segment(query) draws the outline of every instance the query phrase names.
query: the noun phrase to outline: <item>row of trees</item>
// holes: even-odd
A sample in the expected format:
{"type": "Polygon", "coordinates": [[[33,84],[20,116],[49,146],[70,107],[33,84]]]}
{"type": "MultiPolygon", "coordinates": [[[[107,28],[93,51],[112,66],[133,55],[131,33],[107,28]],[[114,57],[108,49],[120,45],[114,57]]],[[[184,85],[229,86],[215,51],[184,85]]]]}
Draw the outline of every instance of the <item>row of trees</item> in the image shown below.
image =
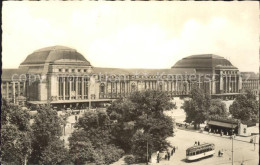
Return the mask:
{"type": "Polygon", "coordinates": [[[147,158],[147,148],[149,155],[158,150],[166,149],[168,145],[166,138],[173,134],[173,124],[172,119],[164,115],[163,111],[168,110],[174,107],[166,93],[155,91],[146,91],[144,92],[134,92],[129,98],[117,100],[113,102],[106,112],[100,111],[93,112],[89,111],[84,114],[79,119],[75,126],[75,130],[69,138],[69,145],[67,148],[61,139],[62,131],[62,127],[66,122],[66,116],[58,116],[57,112],[49,106],[38,107],[36,114],[31,121],[28,111],[24,110],[19,107],[8,103],[2,99],[2,109],[1,122],[2,126],[1,133],[1,157],[3,162],[18,164],[61,164],[93,164],[97,165],[110,164],[116,161],[126,153],[133,154],[137,162],[145,162],[147,158]]]}
{"type": "Polygon", "coordinates": [[[56,111],[53,110],[49,107],[40,107],[37,114],[34,118],[32,124],[30,124],[30,116],[27,110],[23,110],[18,106],[9,104],[4,100],[2,100],[1,129],[1,157],[2,161],[15,164],[27,164],[28,162],[32,164],[55,164],[68,163],[67,160],[68,152],[65,147],[63,141],[60,140],[61,132],[61,120],[58,116],[56,111]]]}
{"type": "Polygon", "coordinates": [[[207,119],[214,118],[221,118],[225,119],[229,117],[231,115],[234,119],[238,119],[244,121],[254,121],[254,122],[258,121],[259,117],[259,103],[254,94],[250,91],[246,91],[246,94],[241,94],[236,97],[232,104],[229,108],[229,112],[227,111],[226,104],[220,99],[211,99],[210,95],[209,94],[204,92],[203,90],[198,88],[194,88],[191,92],[191,97],[190,99],[185,101],[182,107],[186,113],[186,120],[184,120],[188,123],[192,123],[194,124],[194,128],[196,129],[200,128],[200,124],[204,123],[207,119]]]}
{"type": "MultiPolygon", "coordinates": [[[[1,157],[2,161],[15,164],[50,164],[93,164],[97,165],[110,164],[118,160],[124,154],[132,154],[136,162],[146,162],[152,153],[158,151],[165,150],[169,145],[165,138],[173,135],[173,120],[162,112],[176,107],[172,102],[172,98],[168,97],[166,92],[150,90],[141,92],[139,91],[133,93],[130,97],[114,101],[107,111],[87,112],[79,119],[75,126],[76,130],[71,135],[69,139],[69,145],[67,148],[61,139],[62,131],[62,127],[66,122],[66,116],[60,117],[55,110],[48,106],[37,107],[38,113],[30,121],[30,116],[28,112],[15,105],[9,104],[4,100],[2,100],[1,129],[1,157]]],[[[200,89],[196,88],[191,91],[191,98],[183,103],[183,108],[186,113],[186,122],[190,123],[194,123],[195,128],[199,128],[199,125],[209,118],[219,116],[226,118],[230,115],[227,112],[226,105],[219,99],[211,99],[209,95],[200,89]]],[[[246,95],[239,95],[230,107],[230,113],[235,118],[243,120],[258,120],[258,100],[249,90],[246,95]]]]}

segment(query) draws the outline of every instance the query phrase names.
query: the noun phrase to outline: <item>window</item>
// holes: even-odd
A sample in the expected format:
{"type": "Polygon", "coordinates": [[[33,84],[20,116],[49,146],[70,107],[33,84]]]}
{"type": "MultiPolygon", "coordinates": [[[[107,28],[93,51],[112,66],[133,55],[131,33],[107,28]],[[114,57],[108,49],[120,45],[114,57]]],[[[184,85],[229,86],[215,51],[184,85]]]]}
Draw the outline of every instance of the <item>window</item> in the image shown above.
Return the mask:
{"type": "Polygon", "coordinates": [[[73,72],[75,72],[75,69],[70,70],[73,72]]]}
{"type": "Polygon", "coordinates": [[[81,72],[81,69],[78,69],[78,72],[81,72]]]}
{"type": "Polygon", "coordinates": [[[68,72],[68,69],[65,69],[65,72],[68,72]]]}
{"type": "Polygon", "coordinates": [[[103,83],[100,85],[100,93],[105,93],[105,87],[103,83]]]}
{"type": "Polygon", "coordinates": [[[62,72],[62,69],[59,69],[59,72],[62,72]]]}
{"type": "Polygon", "coordinates": [[[133,83],[131,85],[131,91],[135,91],[136,89],[136,85],[137,84],[133,83]]]}
{"type": "Polygon", "coordinates": [[[162,91],[163,90],[163,86],[161,82],[159,85],[159,90],[162,91]]]}
{"type": "Polygon", "coordinates": [[[87,72],[87,69],[84,69],[84,72],[87,72]]]}

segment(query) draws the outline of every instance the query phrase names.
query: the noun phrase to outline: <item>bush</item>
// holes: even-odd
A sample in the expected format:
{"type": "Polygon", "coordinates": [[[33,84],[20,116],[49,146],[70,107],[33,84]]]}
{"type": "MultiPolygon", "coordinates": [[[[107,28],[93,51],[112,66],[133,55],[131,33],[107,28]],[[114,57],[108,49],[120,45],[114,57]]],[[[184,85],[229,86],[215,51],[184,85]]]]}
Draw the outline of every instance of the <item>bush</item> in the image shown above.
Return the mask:
{"type": "Polygon", "coordinates": [[[136,163],[135,162],[135,157],[132,155],[127,155],[128,156],[125,156],[124,160],[126,164],[127,162],[128,165],[136,163]]]}
{"type": "Polygon", "coordinates": [[[117,161],[123,156],[124,152],[123,150],[115,146],[110,144],[111,145],[107,145],[105,144],[99,149],[98,153],[101,153],[99,154],[104,155],[104,160],[106,164],[110,164],[117,161]]]}

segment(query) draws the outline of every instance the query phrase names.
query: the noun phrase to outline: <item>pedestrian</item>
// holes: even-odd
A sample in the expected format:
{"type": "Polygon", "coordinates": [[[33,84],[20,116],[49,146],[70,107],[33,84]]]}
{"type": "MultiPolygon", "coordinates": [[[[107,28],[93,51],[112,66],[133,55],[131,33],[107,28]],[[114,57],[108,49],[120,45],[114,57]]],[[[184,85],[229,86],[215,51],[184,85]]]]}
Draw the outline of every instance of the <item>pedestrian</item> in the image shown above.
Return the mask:
{"type": "Polygon", "coordinates": [[[165,157],[165,159],[166,161],[168,156],[166,152],[165,157]]]}
{"type": "Polygon", "coordinates": [[[197,141],[196,140],[194,145],[196,146],[197,145],[197,141]]]}
{"type": "Polygon", "coordinates": [[[75,115],[75,121],[77,121],[77,115],[75,115]]]}
{"type": "Polygon", "coordinates": [[[198,140],[198,145],[200,145],[200,142],[198,140]]]}
{"type": "Polygon", "coordinates": [[[176,147],[174,145],[173,149],[173,153],[175,153],[176,147]]]}
{"type": "Polygon", "coordinates": [[[159,158],[160,160],[159,154],[157,154],[157,163],[159,163],[159,158]]]}
{"type": "Polygon", "coordinates": [[[167,156],[169,162],[170,159],[170,154],[167,150],[167,156]]]}
{"type": "Polygon", "coordinates": [[[172,156],[174,152],[174,148],[172,148],[171,152],[171,156],[172,156]]]}
{"type": "Polygon", "coordinates": [[[220,158],[221,152],[221,151],[219,150],[218,155],[220,158]]]}

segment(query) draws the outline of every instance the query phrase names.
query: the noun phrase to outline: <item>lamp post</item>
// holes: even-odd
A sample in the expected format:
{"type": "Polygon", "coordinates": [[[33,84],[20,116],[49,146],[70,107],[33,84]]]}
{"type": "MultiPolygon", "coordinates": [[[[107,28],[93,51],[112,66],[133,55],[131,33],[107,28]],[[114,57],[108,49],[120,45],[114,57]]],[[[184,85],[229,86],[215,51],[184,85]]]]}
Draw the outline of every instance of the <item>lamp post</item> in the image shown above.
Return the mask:
{"type": "Polygon", "coordinates": [[[234,155],[233,144],[234,134],[233,136],[234,132],[233,125],[233,120],[232,122],[232,135],[231,133],[232,141],[232,152],[231,150],[232,154],[232,165],[234,165],[234,155]]]}

